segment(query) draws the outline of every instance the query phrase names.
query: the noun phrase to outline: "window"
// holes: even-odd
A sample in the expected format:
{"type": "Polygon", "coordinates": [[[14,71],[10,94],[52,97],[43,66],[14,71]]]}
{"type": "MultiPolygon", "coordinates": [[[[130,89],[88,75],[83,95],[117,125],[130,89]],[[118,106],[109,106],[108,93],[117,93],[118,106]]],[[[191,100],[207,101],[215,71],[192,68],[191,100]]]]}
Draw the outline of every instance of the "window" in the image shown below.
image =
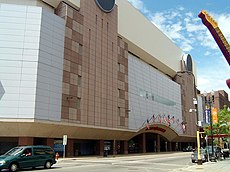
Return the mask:
{"type": "Polygon", "coordinates": [[[81,99],[79,98],[78,97],[76,103],[77,109],[80,109],[81,99]]]}
{"type": "Polygon", "coordinates": [[[146,93],[146,97],[148,100],[149,96],[149,93],[147,91],[146,93]]]}
{"type": "Polygon", "coordinates": [[[31,156],[32,154],[32,149],[30,148],[26,148],[23,152],[24,155],[27,156],[31,156]]]}
{"type": "Polygon", "coordinates": [[[121,126],[125,126],[125,117],[122,117],[121,115],[120,120],[120,124],[121,126]]]}
{"type": "Polygon", "coordinates": [[[34,155],[45,155],[45,152],[43,148],[34,148],[34,155]]]}
{"type": "Polygon", "coordinates": [[[77,80],[78,87],[79,86],[81,86],[81,76],[78,75],[77,80]]]}
{"type": "Polygon", "coordinates": [[[140,93],[139,93],[141,97],[145,97],[146,96],[146,92],[144,90],[140,90],[140,93]]]}
{"type": "Polygon", "coordinates": [[[120,98],[121,91],[122,90],[118,89],[118,97],[120,98]]]}
{"type": "Polygon", "coordinates": [[[154,95],[150,96],[152,97],[152,101],[154,101],[154,95]]]}
{"type": "Polygon", "coordinates": [[[82,55],[83,49],[83,45],[79,44],[79,51],[78,51],[80,55],[82,55]]]}
{"type": "Polygon", "coordinates": [[[34,148],[34,155],[53,155],[53,150],[49,148],[34,148]]]}
{"type": "Polygon", "coordinates": [[[121,65],[122,64],[118,63],[118,71],[121,71],[121,65]]]}
{"type": "Polygon", "coordinates": [[[121,116],[121,110],[119,106],[118,109],[118,116],[121,116]]]}

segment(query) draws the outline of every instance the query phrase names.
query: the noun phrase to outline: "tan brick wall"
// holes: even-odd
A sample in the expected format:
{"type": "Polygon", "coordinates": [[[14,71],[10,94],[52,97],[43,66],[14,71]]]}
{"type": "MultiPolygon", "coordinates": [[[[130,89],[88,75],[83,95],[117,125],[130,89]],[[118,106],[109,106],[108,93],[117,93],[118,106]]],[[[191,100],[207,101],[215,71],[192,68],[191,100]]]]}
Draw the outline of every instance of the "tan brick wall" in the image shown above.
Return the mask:
{"type": "Polygon", "coordinates": [[[98,126],[120,128],[128,128],[128,45],[118,37],[117,30],[117,6],[109,13],[104,13],[99,9],[94,0],[81,0],[80,9],[74,9],[66,4],[65,3],[61,3],[56,11],[57,14],[66,20],[65,46],[64,57],[63,86],[62,111],[62,120],[65,121],[98,126]],[[77,101],[80,101],[80,108],[77,107],[77,101]],[[82,82],[79,85],[79,76],[82,82]],[[119,64],[121,68],[117,68],[119,64]]]}
{"type": "Polygon", "coordinates": [[[185,123],[186,121],[186,129],[184,133],[186,135],[194,136],[196,135],[197,127],[196,128],[197,118],[196,114],[193,110],[192,114],[190,111],[189,113],[189,109],[195,109],[195,107],[193,103],[193,98],[195,98],[194,80],[194,76],[192,74],[185,72],[181,72],[183,73],[177,73],[175,80],[177,83],[181,85],[181,94],[182,112],[182,119],[185,123]]]}
{"type": "Polygon", "coordinates": [[[80,107],[78,107],[79,101],[81,101],[81,92],[82,64],[83,30],[83,16],[80,14],[79,9],[74,9],[64,3],[60,3],[56,10],[56,14],[65,19],[66,23],[65,33],[64,54],[64,68],[63,73],[62,106],[62,115],[61,117],[63,121],[76,122],[80,123],[81,117],[80,107]]]}
{"type": "Polygon", "coordinates": [[[125,42],[124,42],[119,36],[117,40],[118,48],[118,108],[120,111],[120,113],[118,115],[119,120],[118,121],[120,126],[126,128],[124,127],[128,127],[128,117],[129,119],[128,112],[128,89],[128,44],[125,42]]]}

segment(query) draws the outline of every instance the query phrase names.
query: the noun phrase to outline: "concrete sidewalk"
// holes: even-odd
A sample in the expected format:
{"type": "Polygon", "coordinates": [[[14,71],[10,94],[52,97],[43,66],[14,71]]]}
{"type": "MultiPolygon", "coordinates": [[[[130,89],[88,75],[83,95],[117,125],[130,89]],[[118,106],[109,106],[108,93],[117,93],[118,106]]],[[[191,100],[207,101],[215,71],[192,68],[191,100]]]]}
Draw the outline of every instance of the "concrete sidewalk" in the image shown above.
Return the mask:
{"type": "Polygon", "coordinates": [[[225,160],[214,162],[208,162],[204,163],[201,165],[197,165],[197,164],[193,166],[190,166],[186,168],[180,169],[178,169],[178,171],[185,172],[191,172],[195,171],[204,172],[226,172],[230,171],[230,158],[226,158],[225,160]]]}
{"type": "MultiPolygon", "coordinates": [[[[70,164],[77,160],[77,161],[86,162],[98,162],[105,161],[112,162],[117,160],[119,161],[132,159],[132,162],[134,159],[134,161],[139,159],[143,157],[143,156],[147,157],[147,159],[151,158],[155,159],[156,158],[163,158],[168,156],[168,154],[160,153],[162,154],[148,154],[142,155],[144,154],[128,155],[120,155],[104,157],[100,156],[79,157],[65,158],[60,158],[58,161],[58,163],[63,164],[70,163],[70,164]]],[[[214,162],[206,162],[201,165],[194,164],[190,165],[186,165],[182,168],[178,168],[171,171],[175,172],[192,172],[196,171],[203,172],[226,172],[230,171],[230,158],[226,158],[225,160],[214,162]]],[[[174,156],[190,156],[191,153],[187,152],[180,152],[176,153],[171,153],[176,155],[174,156]]]]}
{"type": "Polygon", "coordinates": [[[131,154],[127,154],[111,155],[106,156],[108,157],[100,156],[86,156],[70,157],[64,158],[60,157],[58,160],[58,162],[63,162],[73,160],[87,160],[104,159],[102,158],[109,159],[119,159],[128,158],[132,157],[130,158],[135,158],[136,156],[136,158],[144,156],[149,157],[147,156],[156,157],[162,157],[166,156],[166,157],[170,154],[174,154],[175,156],[180,155],[188,155],[190,158],[191,152],[161,152],[159,153],[143,153],[131,154]]]}

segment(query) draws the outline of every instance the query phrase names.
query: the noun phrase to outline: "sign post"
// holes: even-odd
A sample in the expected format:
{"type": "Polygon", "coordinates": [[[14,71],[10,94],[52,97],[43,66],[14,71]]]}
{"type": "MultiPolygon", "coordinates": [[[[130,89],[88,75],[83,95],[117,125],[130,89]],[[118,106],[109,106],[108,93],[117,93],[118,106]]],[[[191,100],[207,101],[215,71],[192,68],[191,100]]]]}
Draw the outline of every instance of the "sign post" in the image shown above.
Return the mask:
{"type": "Polygon", "coordinates": [[[67,144],[67,135],[63,135],[63,158],[65,158],[65,147],[67,144]]]}

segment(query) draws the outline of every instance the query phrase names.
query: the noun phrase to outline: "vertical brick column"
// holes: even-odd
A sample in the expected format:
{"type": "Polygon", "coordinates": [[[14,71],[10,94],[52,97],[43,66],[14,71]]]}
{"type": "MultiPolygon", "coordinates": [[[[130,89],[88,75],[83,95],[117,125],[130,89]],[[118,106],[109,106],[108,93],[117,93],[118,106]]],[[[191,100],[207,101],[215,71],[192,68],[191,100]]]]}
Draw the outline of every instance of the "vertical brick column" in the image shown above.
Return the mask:
{"type": "Polygon", "coordinates": [[[168,150],[168,151],[172,151],[172,142],[168,142],[168,147],[169,145],[168,150]]]}
{"type": "Polygon", "coordinates": [[[171,142],[171,151],[175,151],[176,146],[175,142],[171,142]]]}
{"type": "Polygon", "coordinates": [[[139,145],[140,143],[140,152],[142,153],[146,153],[146,136],[144,132],[141,136],[140,134],[139,145]]]}
{"type": "Polygon", "coordinates": [[[99,140],[98,143],[99,143],[98,146],[99,150],[97,151],[101,157],[102,156],[104,155],[104,140],[99,140]]]}
{"type": "Polygon", "coordinates": [[[82,122],[82,116],[85,125],[86,123],[87,114],[82,115],[81,108],[80,108],[82,100],[81,93],[82,85],[82,64],[83,42],[83,15],[80,14],[79,9],[75,9],[67,4],[62,2],[61,2],[55,11],[57,15],[65,19],[66,23],[65,32],[64,57],[63,75],[62,96],[62,108],[61,117],[63,121],[68,121],[80,123],[82,122]]]}
{"type": "Polygon", "coordinates": [[[19,137],[18,141],[18,145],[20,146],[33,145],[34,138],[32,137],[19,137]]]}
{"type": "Polygon", "coordinates": [[[116,140],[113,140],[113,155],[116,155],[117,153],[117,147],[116,140]]]}
{"type": "Polygon", "coordinates": [[[52,138],[47,138],[46,141],[46,145],[51,147],[54,148],[54,139],[52,138]]]}
{"type": "Polygon", "coordinates": [[[66,147],[66,153],[67,157],[73,157],[74,153],[74,140],[72,139],[68,139],[66,147]]]}
{"type": "Polygon", "coordinates": [[[178,142],[178,151],[181,151],[182,150],[182,146],[181,142],[178,142]]]}
{"type": "Polygon", "coordinates": [[[154,152],[157,152],[157,144],[155,139],[154,142],[154,152]]]}
{"type": "Polygon", "coordinates": [[[160,152],[160,136],[161,135],[157,134],[157,152],[160,152]]]}
{"type": "Polygon", "coordinates": [[[128,141],[125,140],[124,143],[124,154],[128,154],[128,141]]]}

